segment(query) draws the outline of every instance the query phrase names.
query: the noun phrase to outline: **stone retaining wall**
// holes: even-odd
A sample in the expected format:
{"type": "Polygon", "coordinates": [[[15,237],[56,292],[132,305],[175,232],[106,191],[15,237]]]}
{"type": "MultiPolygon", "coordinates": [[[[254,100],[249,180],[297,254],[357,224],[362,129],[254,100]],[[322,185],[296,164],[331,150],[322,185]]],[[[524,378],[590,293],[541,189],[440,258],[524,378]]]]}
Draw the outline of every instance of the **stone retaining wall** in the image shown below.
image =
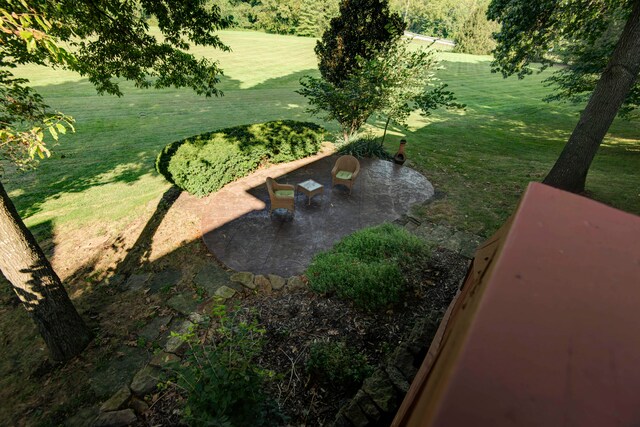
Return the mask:
{"type": "MultiPolygon", "coordinates": [[[[141,416],[150,408],[143,398],[155,391],[157,385],[165,379],[165,373],[171,364],[180,361],[185,343],[179,336],[169,336],[164,345],[162,351],[153,356],[149,363],[136,373],[129,384],[121,388],[102,404],[97,415],[94,411],[81,411],[66,422],[67,426],[119,427],[123,427],[136,423],[141,416]]],[[[274,275],[255,275],[249,272],[238,272],[230,276],[231,285],[254,291],[269,292],[277,291],[286,292],[294,292],[302,290],[307,290],[307,286],[300,276],[294,276],[287,279],[274,275]]],[[[196,324],[205,324],[209,318],[195,311],[182,320],[174,319],[170,330],[179,334],[183,334],[196,324]]],[[[216,288],[213,298],[226,300],[236,295],[236,290],[229,286],[222,285],[216,288]]]]}
{"type": "Polygon", "coordinates": [[[396,348],[382,367],[377,368],[373,375],[364,381],[363,385],[350,402],[341,408],[336,417],[333,426],[338,427],[359,427],[389,425],[401,403],[426,354],[430,343],[435,335],[443,313],[435,313],[430,317],[422,319],[416,324],[405,341],[396,348]]]}

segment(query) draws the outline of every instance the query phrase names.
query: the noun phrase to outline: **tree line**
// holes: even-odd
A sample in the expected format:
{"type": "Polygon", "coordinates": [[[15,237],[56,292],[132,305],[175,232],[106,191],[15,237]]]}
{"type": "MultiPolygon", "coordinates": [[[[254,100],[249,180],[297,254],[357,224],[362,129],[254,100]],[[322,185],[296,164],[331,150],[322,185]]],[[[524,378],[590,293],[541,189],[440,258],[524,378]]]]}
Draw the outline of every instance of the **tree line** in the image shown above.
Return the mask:
{"type": "MultiPolygon", "coordinates": [[[[458,42],[457,50],[464,53],[487,54],[495,47],[491,33],[498,30],[498,24],[488,20],[486,16],[489,0],[390,0],[389,10],[402,18],[408,31],[439,38],[453,39],[458,42]]],[[[320,37],[328,29],[330,20],[339,15],[339,0],[225,0],[214,2],[220,7],[222,14],[232,17],[233,26],[239,28],[259,30],[271,33],[316,37],[320,37]]]]}

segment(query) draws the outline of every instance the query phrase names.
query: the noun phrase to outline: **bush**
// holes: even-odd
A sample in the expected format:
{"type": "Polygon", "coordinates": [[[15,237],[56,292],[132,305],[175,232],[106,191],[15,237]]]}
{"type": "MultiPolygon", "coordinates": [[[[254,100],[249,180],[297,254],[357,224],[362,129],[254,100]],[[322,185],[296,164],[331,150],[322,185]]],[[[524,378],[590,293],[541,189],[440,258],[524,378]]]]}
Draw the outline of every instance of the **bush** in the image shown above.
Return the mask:
{"type": "Polygon", "coordinates": [[[346,388],[357,388],[373,371],[373,367],[367,363],[366,356],[352,348],[348,347],[344,342],[318,342],[311,345],[309,358],[306,365],[307,371],[310,375],[327,384],[337,384],[346,388]]]}
{"type": "Polygon", "coordinates": [[[375,157],[384,160],[392,160],[393,156],[388,152],[377,138],[370,136],[366,136],[359,138],[355,138],[350,142],[340,147],[337,153],[342,155],[349,154],[359,158],[366,157],[375,157]]]}
{"type": "Polygon", "coordinates": [[[196,196],[204,196],[219,189],[226,184],[247,175],[261,165],[267,163],[281,163],[303,158],[316,153],[320,149],[325,131],[317,124],[283,120],[251,125],[238,126],[203,134],[174,142],[166,146],[158,156],[156,162],[156,169],[170,182],[196,196]]]}
{"type": "Polygon", "coordinates": [[[265,426],[285,424],[285,420],[275,402],[268,397],[264,391],[264,384],[273,374],[262,369],[255,363],[255,359],[262,350],[264,330],[259,328],[255,320],[248,322],[239,320],[234,316],[228,315],[224,306],[220,305],[214,308],[214,316],[218,319],[219,327],[216,331],[217,338],[210,344],[202,344],[197,336],[192,332],[182,336],[189,346],[181,365],[176,368],[178,386],[187,391],[188,396],[183,415],[184,420],[191,426],[265,426]]]}
{"type": "Polygon", "coordinates": [[[398,302],[408,283],[403,274],[415,262],[421,262],[422,258],[428,253],[428,249],[422,241],[402,228],[391,224],[383,225],[362,230],[344,238],[330,250],[316,255],[306,272],[311,289],[321,293],[330,294],[334,293],[339,297],[352,300],[356,306],[368,310],[376,310],[393,303],[398,302]]]}

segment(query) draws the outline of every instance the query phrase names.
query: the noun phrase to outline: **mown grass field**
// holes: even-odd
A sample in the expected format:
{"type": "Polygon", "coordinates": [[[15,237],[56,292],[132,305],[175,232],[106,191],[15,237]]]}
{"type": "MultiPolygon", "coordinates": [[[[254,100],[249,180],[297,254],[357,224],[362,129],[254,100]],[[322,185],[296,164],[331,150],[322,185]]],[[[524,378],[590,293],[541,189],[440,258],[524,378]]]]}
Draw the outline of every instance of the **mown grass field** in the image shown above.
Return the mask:
{"type": "MultiPolygon", "coordinates": [[[[305,110],[305,100],[295,93],[300,76],[317,73],[313,39],[240,31],[224,31],[221,37],[234,51],[226,53],[204,48],[195,49],[196,53],[219,59],[225,74],[221,86],[226,96],[219,98],[199,97],[187,89],[140,90],[124,82],[125,97],[99,96],[88,81],[70,73],[36,67],[22,68],[20,74],[29,78],[51,106],[75,117],[77,133],[63,137],[55,149],[53,158],[43,161],[37,170],[22,174],[9,171],[3,180],[26,223],[39,234],[39,224],[52,224],[56,232],[68,227],[88,227],[100,234],[100,229],[117,227],[140,213],[146,204],[164,192],[169,186],[154,170],[153,163],[156,155],[163,146],[177,139],[219,128],[278,119],[314,120],[335,132],[337,125],[312,119],[305,110]]],[[[490,73],[490,58],[445,52],[440,54],[445,68],[438,74],[467,106],[465,111],[438,111],[426,119],[417,114],[411,117],[408,128],[394,128],[386,143],[390,151],[394,151],[401,136],[408,140],[407,153],[414,166],[423,172],[446,197],[430,205],[425,214],[437,221],[444,221],[463,229],[486,235],[494,231],[513,209],[527,182],[542,179],[553,163],[578,118],[579,108],[541,102],[548,89],[541,84],[546,73],[519,80],[490,73]]],[[[594,163],[586,186],[594,199],[631,212],[640,213],[640,124],[617,120],[594,163]]],[[[374,119],[370,121],[374,132],[379,132],[383,123],[374,119]]]]}

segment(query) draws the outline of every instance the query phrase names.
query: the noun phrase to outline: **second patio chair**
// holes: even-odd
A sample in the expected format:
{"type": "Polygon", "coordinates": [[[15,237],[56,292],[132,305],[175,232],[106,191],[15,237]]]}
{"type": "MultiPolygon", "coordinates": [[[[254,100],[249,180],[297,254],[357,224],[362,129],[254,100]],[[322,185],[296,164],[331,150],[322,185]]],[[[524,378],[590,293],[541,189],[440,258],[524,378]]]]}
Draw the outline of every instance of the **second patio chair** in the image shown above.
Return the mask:
{"type": "Polygon", "coordinates": [[[276,209],[280,208],[289,210],[293,215],[295,208],[295,189],[293,185],[277,183],[272,177],[267,177],[266,182],[271,204],[270,207],[270,214],[276,209]]]}
{"type": "Polygon", "coordinates": [[[352,187],[354,182],[357,177],[360,170],[360,165],[358,160],[354,156],[348,155],[344,155],[338,158],[332,171],[332,187],[338,184],[346,185],[349,189],[349,193],[351,194],[352,187]]]}

